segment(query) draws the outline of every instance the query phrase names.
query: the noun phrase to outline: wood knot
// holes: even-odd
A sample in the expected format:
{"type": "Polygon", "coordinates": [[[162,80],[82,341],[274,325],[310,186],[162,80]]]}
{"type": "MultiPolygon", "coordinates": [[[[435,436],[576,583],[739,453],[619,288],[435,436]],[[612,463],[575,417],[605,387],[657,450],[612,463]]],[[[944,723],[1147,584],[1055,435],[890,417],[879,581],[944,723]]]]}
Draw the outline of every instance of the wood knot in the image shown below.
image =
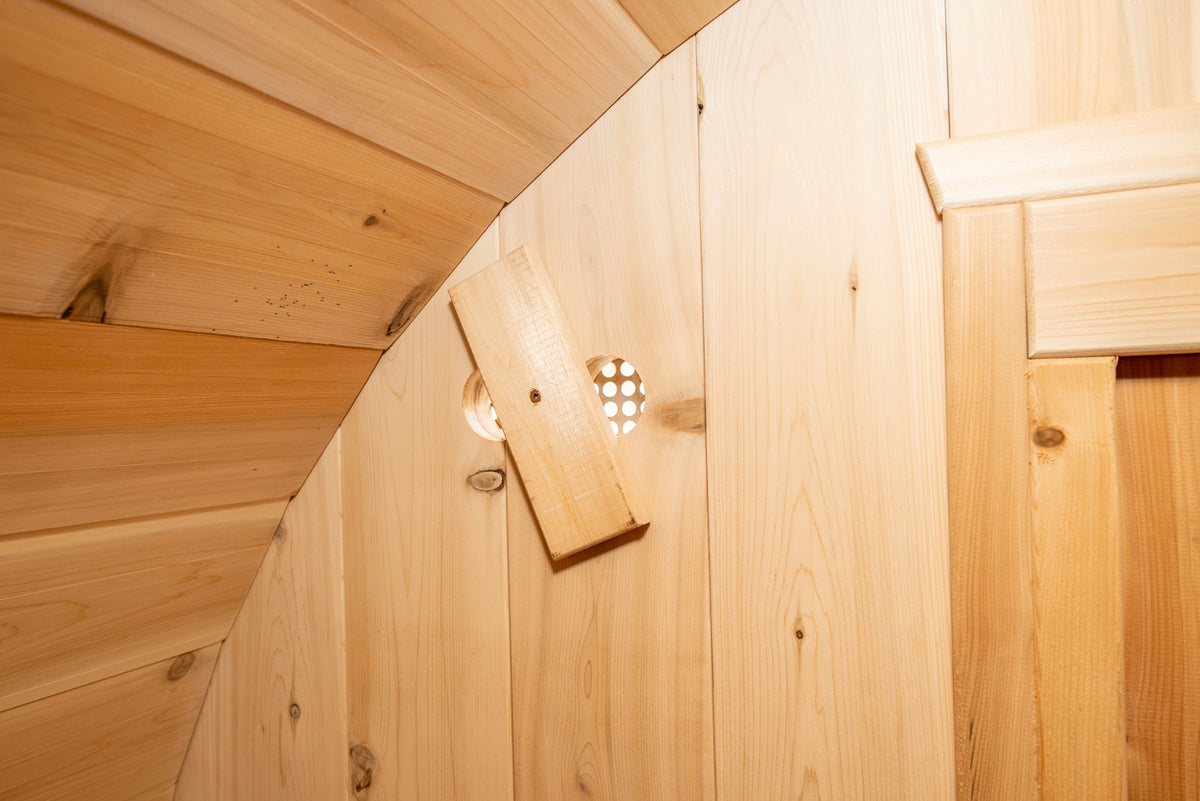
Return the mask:
{"type": "Polygon", "coordinates": [[[352,767],[352,785],[356,793],[360,793],[371,785],[377,760],[370,748],[364,745],[353,745],[350,750],[350,756],[352,767]]]}
{"type": "Polygon", "coordinates": [[[376,225],[379,221],[377,217],[372,214],[365,218],[363,222],[363,225],[368,227],[376,225]]]}
{"type": "Polygon", "coordinates": [[[168,681],[177,681],[186,676],[195,662],[195,654],[191,652],[178,655],[169,668],[167,674],[168,681]]]}
{"type": "Polygon", "coordinates": [[[300,717],[301,713],[301,709],[298,704],[293,702],[289,708],[289,714],[291,718],[296,719],[300,717]]]}
{"type": "Polygon", "coordinates": [[[287,531],[285,527],[281,524],[276,527],[273,537],[276,541],[282,542],[286,540],[287,536],[287,531]]]}
{"type": "Polygon", "coordinates": [[[474,489],[481,492],[494,492],[503,488],[505,484],[505,474],[503,470],[499,469],[488,469],[479,471],[469,476],[468,481],[469,485],[474,489]]]}
{"type": "Polygon", "coordinates": [[[1047,448],[1055,448],[1061,446],[1065,440],[1065,434],[1062,430],[1055,427],[1045,426],[1036,429],[1034,433],[1033,440],[1038,447],[1047,448]]]}

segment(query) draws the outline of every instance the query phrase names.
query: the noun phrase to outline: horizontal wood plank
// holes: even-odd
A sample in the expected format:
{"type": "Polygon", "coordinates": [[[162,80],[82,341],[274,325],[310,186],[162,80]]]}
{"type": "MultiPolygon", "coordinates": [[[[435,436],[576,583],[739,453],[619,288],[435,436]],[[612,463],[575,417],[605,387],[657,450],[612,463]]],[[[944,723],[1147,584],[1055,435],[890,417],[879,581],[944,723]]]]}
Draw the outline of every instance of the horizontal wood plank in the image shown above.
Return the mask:
{"type": "Polygon", "coordinates": [[[290,340],[382,347],[394,339],[497,213],[499,201],[239,85],[60,6],[26,0],[0,5],[0,100],[6,111],[0,126],[0,236],[6,244],[0,271],[0,312],[290,340]]]}
{"type": "Polygon", "coordinates": [[[95,526],[0,538],[0,631],[5,632],[0,655],[0,711],[223,639],[231,626],[287,501],[280,501],[95,526]]]}
{"type": "Polygon", "coordinates": [[[63,801],[86,798],[90,801],[158,801],[174,785],[219,649],[215,644],[194,652],[194,662],[184,675],[173,681],[167,676],[175,662],[173,658],[0,713],[0,796],[9,801],[63,801]]]}
{"type": "Polygon", "coordinates": [[[562,558],[649,523],[615,455],[614,438],[567,318],[536,252],[523,246],[467,280],[450,288],[449,294],[493,402],[552,559],[562,558]]]}
{"type": "Polygon", "coordinates": [[[1200,351],[1200,182],[1182,185],[1025,203],[1029,354],[1036,357],[1099,354],[1178,353],[1200,351]]]}
{"type": "Polygon", "coordinates": [[[918,144],[917,153],[936,209],[985,205],[1189,182],[1200,180],[1200,104],[1176,107],[918,144]]]}
{"type": "Polygon", "coordinates": [[[207,508],[289,496],[299,488],[377,360],[378,352],[371,350],[0,316],[0,509],[0,534],[207,508]]]}
{"type": "Polygon", "coordinates": [[[466,0],[457,3],[369,0],[349,4],[335,0],[309,0],[302,4],[257,1],[234,3],[212,0],[166,5],[148,0],[69,0],[73,6],[496,197],[509,201],[656,60],[658,51],[614,0],[589,0],[554,3],[466,0]]]}

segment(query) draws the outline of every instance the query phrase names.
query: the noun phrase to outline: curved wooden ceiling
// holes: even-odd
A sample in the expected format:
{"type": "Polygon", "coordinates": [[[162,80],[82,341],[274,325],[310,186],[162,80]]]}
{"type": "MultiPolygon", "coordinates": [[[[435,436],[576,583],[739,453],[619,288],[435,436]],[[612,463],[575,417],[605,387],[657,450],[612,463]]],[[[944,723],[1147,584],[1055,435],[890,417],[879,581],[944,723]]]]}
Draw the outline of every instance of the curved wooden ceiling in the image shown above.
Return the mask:
{"type": "Polygon", "coordinates": [[[164,0],[7,0],[0,4],[0,537],[0,561],[11,575],[0,586],[0,791],[4,798],[168,798],[216,655],[288,497],[297,491],[384,349],[398,337],[497,214],[655,62],[727,7],[730,0],[164,0]]]}

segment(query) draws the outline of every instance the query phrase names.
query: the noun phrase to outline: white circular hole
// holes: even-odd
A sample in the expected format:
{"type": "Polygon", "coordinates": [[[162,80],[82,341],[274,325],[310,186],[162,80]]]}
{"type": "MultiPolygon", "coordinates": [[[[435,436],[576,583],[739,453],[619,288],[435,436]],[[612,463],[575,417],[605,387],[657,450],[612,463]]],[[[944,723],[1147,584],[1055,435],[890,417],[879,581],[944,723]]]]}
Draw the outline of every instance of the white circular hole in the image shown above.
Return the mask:
{"type": "Polygon", "coordinates": [[[621,366],[620,371],[622,376],[629,377],[633,375],[635,371],[632,365],[628,362],[623,362],[621,366]]]}
{"type": "Polygon", "coordinates": [[[633,420],[626,420],[623,425],[621,432],[624,433],[629,433],[636,426],[636,422],[633,420]]]}
{"type": "Polygon", "coordinates": [[[605,397],[612,397],[616,394],[617,388],[615,382],[605,382],[603,385],[602,392],[605,397]]]}
{"type": "MultiPolygon", "coordinates": [[[[637,405],[631,400],[627,400],[622,405],[621,410],[625,417],[632,417],[638,410],[637,405]]],[[[613,416],[611,412],[609,416],[613,416]]]]}
{"type": "Polygon", "coordinates": [[[611,361],[603,367],[601,371],[604,376],[610,378],[616,375],[617,369],[616,364],[611,361]]]}
{"type": "Polygon", "coordinates": [[[610,425],[612,430],[615,435],[621,433],[616,422],[610,420],[610,425]]]}
{"type": "Polygon", "coordinates": [[[618,411],[618,407],[616,403],[612,401],[609,401],[604,404],[605,414],[610,418],[614,417],[618,411]]]}
{"type": "Polygon", "coordinates": [[[621,394],[628,397],[633,397],[636,392],[636,385],[631,381],[626,380],[621,384],[621,394]]]}

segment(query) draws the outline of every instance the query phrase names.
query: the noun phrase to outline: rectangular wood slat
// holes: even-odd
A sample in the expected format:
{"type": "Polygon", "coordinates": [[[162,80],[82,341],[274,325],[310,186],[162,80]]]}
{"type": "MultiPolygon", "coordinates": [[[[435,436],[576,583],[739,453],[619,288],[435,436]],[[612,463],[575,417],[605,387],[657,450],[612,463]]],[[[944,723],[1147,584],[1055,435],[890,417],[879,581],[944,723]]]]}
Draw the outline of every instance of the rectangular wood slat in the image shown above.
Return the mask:
{"type": "Polygon", "coordinates": [[[0,316],[0,509],[0,534],[166,513],[285,497],[297,491],[378,358],[378,351],[69,322],[0,316]]]}
{"type": "Polygon", "coordinates": [[[1115,421],[1115,357],[1032,361],[1029,368],[1030,468],[1033,545],[1033,585],[1035,632],[1035,666],[1041,796],[1048,801],[1122,801],[1125,797],[1125,733],[1121,549],[1115,421]]]}
{"type": "Polygon", "coordinates": [[[664,55],[669,53],[732,5],[735,0],[618,0],[664,55]]]}
{"type": "Polygon", "coordinates": [[[0,123],[0,236],[6,245],[0,266],[0,312],[292,340],[384,348],[415,314],[498,211],[501,202],[59,5],[31,0],[13,0],[0,6],[0,97],[6,112],[0,123]]]}
{"type": "Polygon", "coordinates": [[[635,428],[617,438],[613,449],[647,509],[650,527],[556,563],[550,560],[526,497],[524,465],[510,473],[507,519],[512,628],[513,724],[517,801],[620,799],[624,801],[713,801],[712,677],[709,620],[703,341],[698,201],[694,44],[687,42],[647,73],[613,108],[500,215],[502,252],[530,242],[542,255],[553,287],[585,357],[605,355],[628,360],[646,385],[646,406],[635,428]]]}
{"type": "Polygon", "coordinates": [[[635,490],[614,454],[614,438],[570,326],[536,250],[524,245],[468,279],[449,288],[450,297],[488,391],[552,559],[560,559],[650,523],[635,490]]]}
{"type": "MultiPolygon", "coordinates": [[[[380,762],[368,794],[393,799],[480,799],[511,801],[513,762],[508,601],[508,551],[505,539],[506,492],[476,490],[469,479],[478,473],[505,471],[504,445],[477,437],[462,416],[463,387],[474,366],[443,288],[406,334],[386,353],[341,428],[349,741],[369,746],[380,762]]],[[[495,223],[452,274],[455,284],[500,258],[495,223]]]]}
{"type": "Polygon", "coordinates": [[[283,511],[285,500],[81,528],[0,538],[0,630],[6,632],[0,652],[0,711],[224,639],[262,559],[263,551],[283,511]]]}
{"type": "Polygon", "coordinates": [[[1106,354],[1185,353],[1200,350],[1200,182],[1184,185],[1025,203],[1028,286],[1028,336],[1030,357],[1106,354]]]}
{"type": "Polygon", "coordinates": [[[417,162],[502,200],[510,200],[657,59],[657,50],[615,0],[592,0],[544,4],[472,0],[455,3],[311,0],[301,3],[201,1],[170,7],[146,0],[72,0],[71,5],[176,53],[353,132],[417,162]]]}
{"type": "Polygon", "coordinates": [[[723,801],[812,798],[950,801],[954,792],[943,353],[939,230],[910,143],[946,136],[940,2],[859,0],[814,4],[799,0],[743,0],[696,37],[705,104],[700,120],[701,227],[703,243],[717,769],[717,797],[723,801]]]}
{"type": "Polygon", "coordinates": [[[159,801],[174,784],[217,657],[218,644],[194,652],[195,661],[182,677],[172,681],[167,675],[175,659],[169,659],[0,713],[0,796],[9,801],[66,801],[84,798],[94,801],[159,801]]]}

